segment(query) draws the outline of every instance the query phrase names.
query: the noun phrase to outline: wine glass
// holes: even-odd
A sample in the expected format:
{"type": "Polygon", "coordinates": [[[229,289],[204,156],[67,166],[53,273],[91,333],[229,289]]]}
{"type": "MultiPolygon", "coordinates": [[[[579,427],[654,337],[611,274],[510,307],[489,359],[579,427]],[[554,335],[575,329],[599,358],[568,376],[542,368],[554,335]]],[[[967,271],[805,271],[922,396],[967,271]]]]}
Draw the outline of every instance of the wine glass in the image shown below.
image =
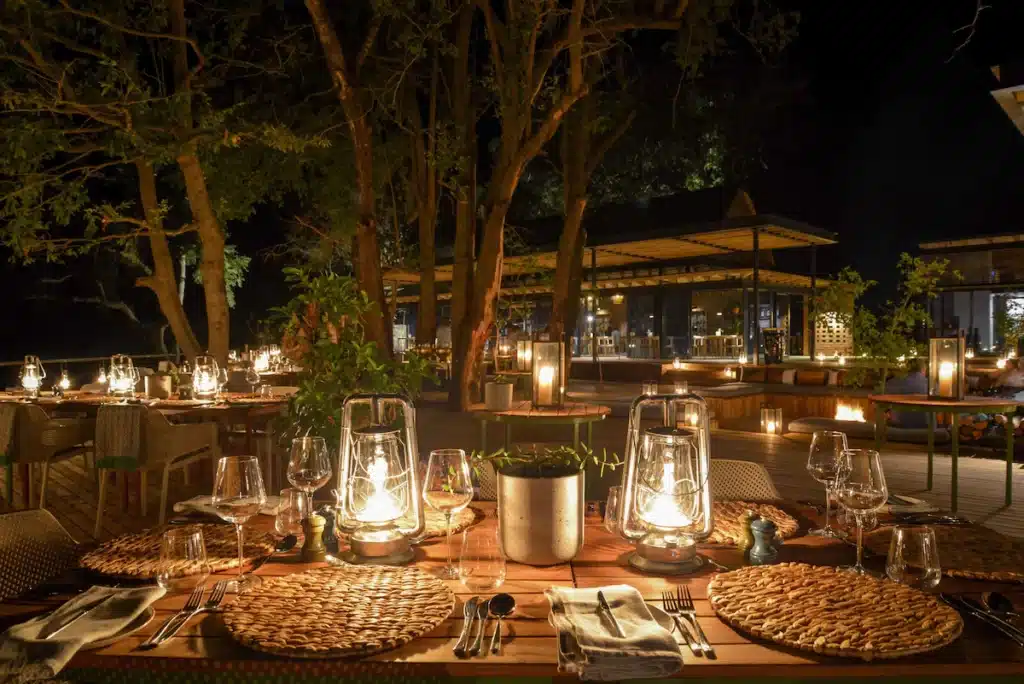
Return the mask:
{"type": "Polygon", "coordinates": [[[932,589],[940,583],[942,573],[938,553],[937,543],[934,531],[931,527],[896,526],[892,532],[886,567],[886,575],[893,581],[920,589],[932,589]]]}
{"type": "Polygon", "coordinates": [[[618,512],[621,490],[621,486],[610,486],[606,502],[603,523],[604,528],[613,535],[618,535],[620,531],[619,512],[618,512]]]}
{"type": "Polygon", "coordinates": [[[843,453],[848,449],[847,436],[842,432],[824,430],[813,432],[806,468],[811,477],[825,486],[826,500],[825,522],[823,528],[810,530],[808,535],[834,538],[840,536],[830,525],[832,494],[837,478],[840,474],[843,463],[843,453]]]}
{"type": "Polygon", "coordinates": [[[849,449],[843,452],[846,460],[842,472],[838,475],[836,487],[840,503],[855,516],[857,523],[857,560],[855,565],[846,569],[859,574],[874,574],[867,571],[862,564],[864,517],[884,505],[888,497],[888,492],[880,456],[877,451],[864,449],[849,449]]]}
{"type": "Polygon", "coordinates": [[[230,379],[229,370],[226,366],[218,369],[218,386],[219,394],[223,394],[225,391],[230,379]]]}
{"type": "Polygon", "coordinates": [[[157,584],[170,592],[190,592],[195,586],[204,584],[211,572],[207,556],[202,529],[198,525],[167,529],[161,538],[160,564],[157,576],[157,584]]]}
{"type": "Polygon", "coordinates": [[[447,564],[440,574],[443,579],[458,579],[460,575],[452,562],[451,537],[451,516],[463,509],[472,501],[473,489],[468,460],[464,451],[460,449],[444,449],[432,451],[429,456],[423,494],[424,500],[429,506],[445,515],[447,546],[447,564]]]}
{"type": "Polygon", "coordinates": [[[226,456],[219,459],[215,480],[212,501],[214,507],[222,519],[235,524],[238,544],[239,576],[229,584],[229,592],[244,593],[260,586],[262,579],[256,575],[243,573],[244,555],[244,523],[259,512],[266,501],[265,489],[258,459],[254,456],[226,456]]]}
{"type": "Polygon", "coordinates": [[[331,476],[332,472],[328,449],[324,438],[318,437],[304,436],[293,439],[291,448],[287,474],[288,481],[295,487],[306,494],[306,506],[305,511],[307,516],[313,512],[313,493],[327,483],[331,476]]]}
{"type": "Polygon", "coordinates": [[[260,382],[261,378],[259,373],[256,369],[254,363],[250,363],[246,368],[245,377],[245,381],[251,386],[253,395],[256,395],[257,390],[257,386],[260,382]]]}
{"type": "Polygon", "coordinates": [[[463,530],[458,576],[463,585],[472,592],[490,592],[502,585],[506,577],[506,562],[501,547],[497,527],[492,528],[483,524],[463,530]]]}

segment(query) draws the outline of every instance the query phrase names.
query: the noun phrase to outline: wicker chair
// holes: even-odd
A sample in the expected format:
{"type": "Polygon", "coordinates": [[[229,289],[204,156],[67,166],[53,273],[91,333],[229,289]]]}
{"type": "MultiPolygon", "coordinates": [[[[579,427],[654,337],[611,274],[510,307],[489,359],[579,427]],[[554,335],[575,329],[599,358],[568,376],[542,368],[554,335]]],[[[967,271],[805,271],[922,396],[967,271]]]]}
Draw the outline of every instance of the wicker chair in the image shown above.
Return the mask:
{"type": "Polygon", "coordinates": [[[76,564],[79,553],[78,544],[49,512],[42,510],[27,510],[0,515],[0,601],[21,595],[62,574],[76,564]]]}
{"type": "Polygon", "coordinates": [[[140,473],[140,507],[143,516],[148,506],[148,473],[161,472],[161,491],[158,524],[165,523],[169,477],[171,470],[183,470],[193,463],[206,459],[216,460],[220,455],[217,423],[201,423],[177,425],[171,424],[165,415],[156,410],[147,409],[142,422],[139,455],[137,459],[114,458],[108,459],[98,458],[96,465],[99,471],[99,491],[93,537],[100,538],[101,524],[106,503],[108,476],[111,471],[136,471],[140,473]]]}
{"type": "Polygon", "coordinates": [[[66,460],[79,455],[85,455],[91,451],[96,421],[85,418],[52,418],[39,406],[31,404],[19,405],[16,428],[16,438],[17,443],[16,460],[18,464],[27,464],[29,469],[29,498],[34,494],[34,467],[41,464],[42,470],[39,498],[39,508],[44,510],[50,463],[66,460]]]}
{"type": "Polygon", "coordinates": [[[747,461],[727,459],[711,459],[710,471],[709,475],[713,499],[721,500],[769,501],[781,499],[770,475],[763,465],[747,461]]]}

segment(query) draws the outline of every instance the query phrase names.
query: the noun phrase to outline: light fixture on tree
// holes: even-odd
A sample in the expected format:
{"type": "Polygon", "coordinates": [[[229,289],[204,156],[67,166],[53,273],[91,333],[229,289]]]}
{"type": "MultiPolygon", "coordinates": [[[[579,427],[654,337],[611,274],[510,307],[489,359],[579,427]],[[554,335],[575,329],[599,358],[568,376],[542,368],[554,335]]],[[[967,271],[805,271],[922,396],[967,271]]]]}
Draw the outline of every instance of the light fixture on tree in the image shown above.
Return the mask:
{"type": "Polygon", "coordinates": [[[632,402],[627,433],[626,459],[622,477],[619,507],[620,535],[636,543],[636,551],[628,557],[629,564],[643,571],[659,574],[681,574],[696,571],[705,563],[697,553],[696,544],[709,536],[714,528],[710,487],[709,414],[704,400],[694,395],[657,395],[639,397],[632,402]],[[664,425],[643,430],[641,426],[642,413],[645,407],[655,407],[661,410],[664,425]],[[695,427],[678,428],[675,423],[680,415],[694,417],[695,427]]]}
{"type": "Polygon", "coordinates": [[[776,408],[769,405],[762,405],[760,412],[760,416],[761,432],[767,434],[782,434],[783,430],[783,412],[781,408],[776,408]]]}
{"type": "Polygon", "coordinates": [[[532,340],[528,339],[521,339],[516,341],[516,367],[519,372],[529,372],[532,368],[532,340]]]}
{"type": "Polygon", "coordinates": [[[26,397],[37,398],[43,381],[46,376],[45,370],[41,361],[37,356],[27,355],[24,360],[19,376],[21,386],[26,397]]]}
{"type": "Polygon", "coordinates": [[[561,408],[564,402],[565,382],[565,369],[564,346],[560,341],[536,340],[532,342],[532,404],[535,409],[554,409],[561,408]]]}
{"type": "Polygon", "coordinates": [[[965,357],[966,347],[964,335],[960,334],[955,336],[943,337],[933,337],[929,339],[929,355],[928,394],[930,398],[960,401],[964,399],[966,392],[966,368],[965,357]]]}
{"type": "Polygon", "coordinates": [[[107,374],[108,394],[124,398],[130,398],[134,396],[134,391],[137,378],[132,359],[128,355],[116,354],[111,357],[109,369],[107,374]]]}
{"type": "Polygon", "coordinates": [[[410,544],[424,534],[425,520],[419,483],[415,411],[411,403],[402,395],[351,395],[343,404],[337,496],[338,528],[349,538],[350,549],[342,555],[342,561],[358,564],[398,565],[410,562],[414,558],[410,544]],[[370,424],[354,428],[353,420],[356,416],[365,416],[370,424]]]}
{"type": "Polygon", "coordinates": [[[215,358],[210,355],[201,355],[196,357],[192,377],[192,384],[193,398],[205,400],[216,399],[219,389],[219,369],[215,358]]]}

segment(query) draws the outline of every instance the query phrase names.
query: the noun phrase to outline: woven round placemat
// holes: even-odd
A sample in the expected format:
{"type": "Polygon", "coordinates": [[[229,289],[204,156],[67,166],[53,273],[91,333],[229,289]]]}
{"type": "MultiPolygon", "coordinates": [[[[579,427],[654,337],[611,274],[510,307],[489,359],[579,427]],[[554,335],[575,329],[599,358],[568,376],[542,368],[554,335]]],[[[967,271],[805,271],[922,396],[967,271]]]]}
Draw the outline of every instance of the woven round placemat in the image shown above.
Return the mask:
{"type": "Polygon", "coordinates": [[[743,530],[739,521],[740,516],[747,510],[753,511],[759,517],[770,520],[776,525],[778,537],[785,539],[795,536],[799,529],[799,522],[786,512],[771,504],[740,501],[713,501],[713,513],[714,527],[711,535],[705,543],[736,546],[742,538],[743,530]]]}
{"type": "MultiPolygon", "coordinates": [[[[949,576],[991,581],[1024,583],[1024,541],[1007,537],[993,530],[975,526],[947,525],[934,525],[932,529],[936,537],[940,565],[944,574],[949,576]]],[[[882,527],[865,535],[864,542],[866,548],[880,556],[887,556],[892,534],[892,527],[882,527]]]]}
{"type": "MultiPolygon", "coordinates": [[[[95,549],[82,556],[80,563],[83,568],[109,576],[136,579],[154,579],[161,570],[160,553],[162,534],[170,525],[137,533],[123,535],[102,543],[95,549]]],[[[210,571],[217,572],[238,567],[237,548],[237,539],[234,526],[217,524],[198,524],[203,533],[210,571]]],[[[246,563],[272,552],[275,540],[270,534],[246,528],[243,548],[246,563]]],[[[174,576],[185,576],[201,572],[202,568],[196,564],[182,563],[174,567],[174,576]]],[[[180,531],[182,526],[172,526],[180,531]]]]}
{"type": "Polygon", "coordinates": [[[260,588],[240,596],[224,610],[223,620],[231,636],[244,645],[258,651],[295,658],[340,658],[366,656],[399,647],[433,630],[451,614],[455,604],[454,594],[439,580],[418,569],[381,566],[330,566],[268,580],[260,588]]]}
{"type": "MultiPolygon", "coordinates": [[[[425,521],[425,528],[421,539],[435,538],[446,536],[445,515],[426,506],[424,511],[425,521]]],[[[452,519],[452,534],[460,532],[484,518],[483,512],[471,507],[466,507],[454,515],[452,519]]],[[[412,519],[403,520],[402,525],[412,525],[412,519]]]]}
{"type": "Polygon", "coordinates": [[[962,632],[963,623],[957,612],[933,596],[901,584],[834,568],[797,563],[784,563],[775,565],[746,567],[717,575],[708,584],[708,598],[714,611],[722,620],[742,632],[786,646],[820,654],[869,660],[899,658],[938,650],[956,640],[962,632]]]}

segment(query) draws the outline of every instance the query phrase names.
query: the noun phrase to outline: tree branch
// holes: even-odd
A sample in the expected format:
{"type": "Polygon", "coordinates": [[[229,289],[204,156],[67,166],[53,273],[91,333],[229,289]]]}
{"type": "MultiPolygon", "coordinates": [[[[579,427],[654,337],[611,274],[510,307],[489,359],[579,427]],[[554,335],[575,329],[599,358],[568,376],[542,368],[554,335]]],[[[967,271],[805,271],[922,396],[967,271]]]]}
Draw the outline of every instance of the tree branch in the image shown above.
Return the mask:
{"type": "Polygon", "coordinates": [[[966,47],[974,37],[981,14],[984,10],[992,8],[991,6],[983,4],[983,0],[977,0],[974,16],[969,23],[953,31],[953,35],[966,31],[967,35],[961,43],[955,47],[952,53],[946,61],[946,63],[950,63],[962,49],[966,47]]]}
{"type": "Polygon", "coordinates": [[[358,53],[356,63],[356,73],[358,73],[372,49],[382,24],[383,18],[379,14],[375,14],[361,47],[358,53]]]}
{"type": "Polygon", "coordinates": [[[636,115],[636,111],[632,110],[614,129],[601,140],[593,151],[588,157],[585,169],[585,177],[589,179],[600,164],[604,156],[625,133],[632,123],[636,115]]]}
{"type": "Polygon", "coordinates": [[[494,13],[489,0],[481,0],[477,3],[484,15],[487,34],[495,78],[498,84],[499,92],[504,92],[504,67],[502,55],[502,49],[505,44],[505,37],[503,28],[494,13]]]}
{"type": "Polygon", "coordinates": [[[572,106],[589,92],[589,86],[585,84],[579,90],[563,94],[556,106],[551,109],[538,129],[523,145],[520,150],[520,165],[538,155],[543,147],[555,134],[562,119],[572,106]]]}

